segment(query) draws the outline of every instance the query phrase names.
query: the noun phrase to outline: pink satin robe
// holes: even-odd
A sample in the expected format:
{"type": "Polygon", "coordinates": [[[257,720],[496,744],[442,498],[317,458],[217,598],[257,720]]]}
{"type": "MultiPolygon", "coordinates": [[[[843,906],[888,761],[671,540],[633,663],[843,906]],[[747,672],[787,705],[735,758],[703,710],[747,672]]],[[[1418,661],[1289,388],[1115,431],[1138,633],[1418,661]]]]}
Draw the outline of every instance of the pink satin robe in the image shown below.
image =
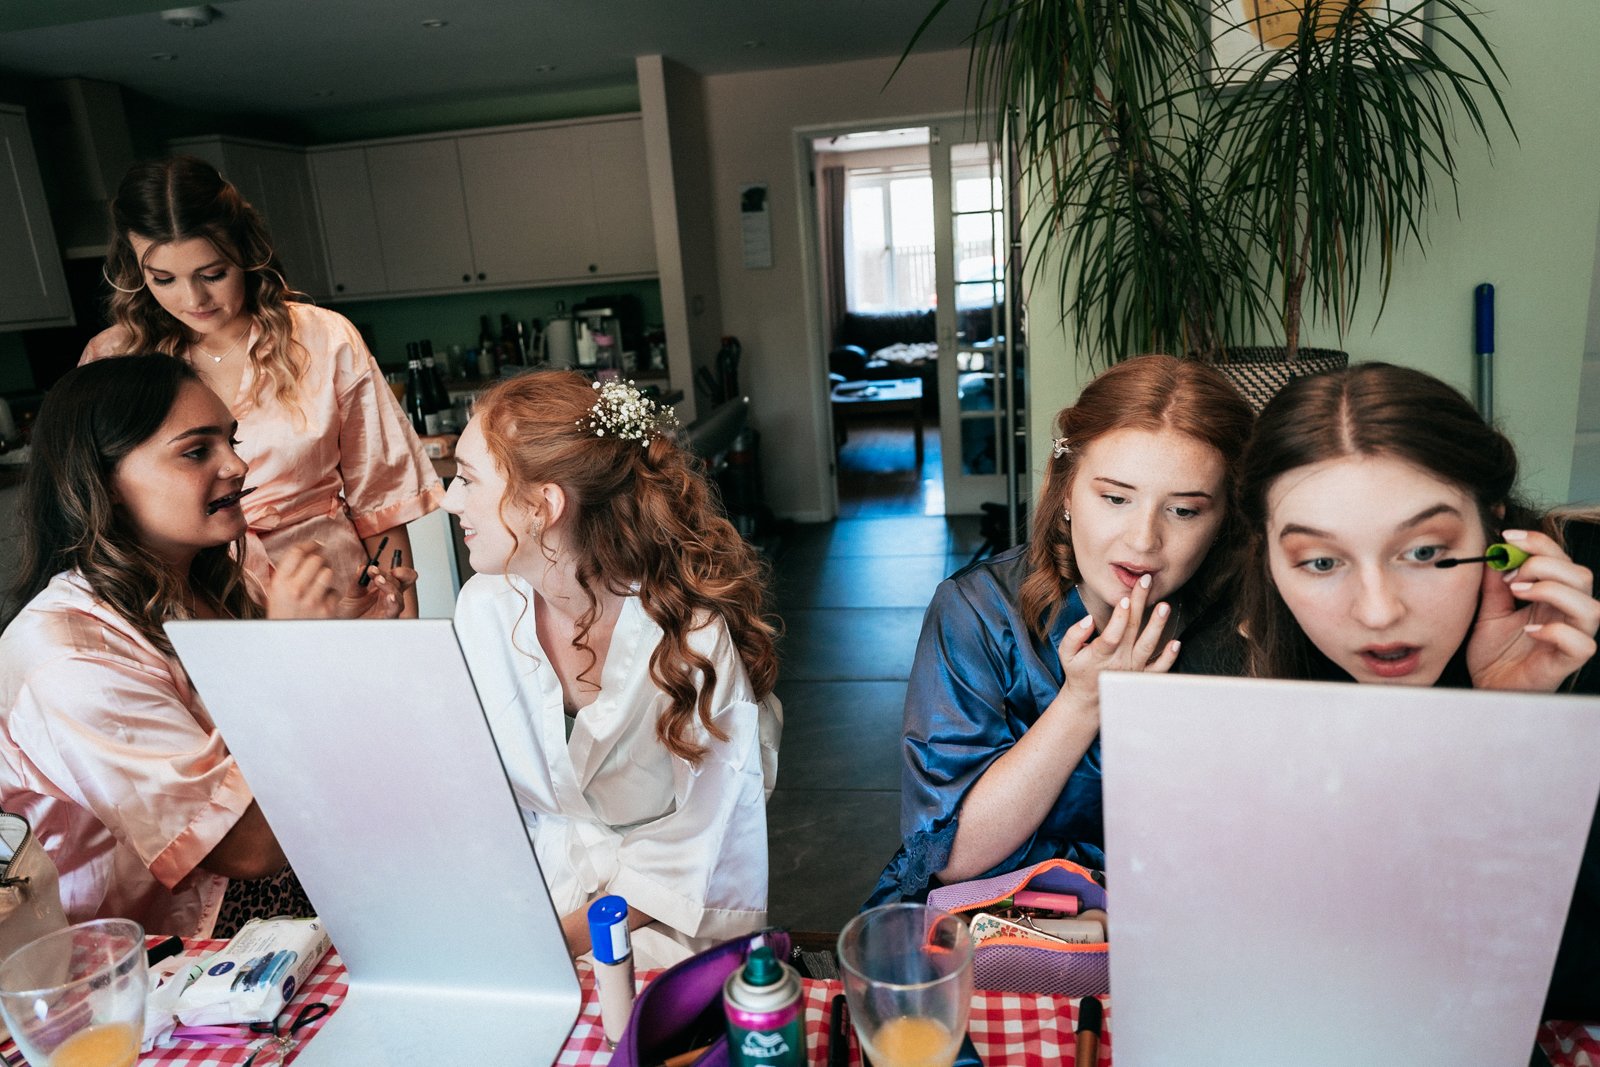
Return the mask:
{"type": "MultiPolygon", "coordinates": [[[[299,380],[299,413],[273,397],[259,403],[251,396],[257,374],[249,366],[229,407],[239,423],[237,452],[251,465],[246,484],[256,489],[241,502],[252,538],[246,557],[246,568],[265,582],[273,563],[295,543],[319,542],[319,552],[338,574],[357,578],[368,559],[360,539],[420,518],[439,507],[444,491],[407,418],[355,327],[340,314],[307,303],[291,303],[295,340],[310,354],[299,380]]],[[[114,326],[91,339],[80,362],[126,354],[122,331],[114,326]]],[[[248,342],[254,346],[260,331],[255,329],[248,342]]]]}
{"type": "Polygon", "coordinates": [[[61,573],[23,609],[0,636],[0,806],[24,816],[59,869],[63,908],[70,921],[124,916],[140,922],[148,932],[199,938],[210,936],[228,879],[197,868],[251,805],[252,794],[182,668],[95,596],[81,575],[61,573]]]}

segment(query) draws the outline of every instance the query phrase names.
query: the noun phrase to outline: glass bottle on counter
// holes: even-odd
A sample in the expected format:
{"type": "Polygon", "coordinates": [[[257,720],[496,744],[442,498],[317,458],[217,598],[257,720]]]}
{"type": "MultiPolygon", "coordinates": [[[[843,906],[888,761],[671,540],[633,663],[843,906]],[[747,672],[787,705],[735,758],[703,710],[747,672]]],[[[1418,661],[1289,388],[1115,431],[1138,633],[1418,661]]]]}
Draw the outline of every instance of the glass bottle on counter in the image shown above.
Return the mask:
{"type": "Polygon", "coordinates": [[[500,313],[500,346],[506,363],[526,365],[527,361],[524,336],[520,321],[514,323],[508,313],[500,313]]]}
{"type": "Polygon", "coordinates": [[[440,378],[434,357],[430,340],[419,341],[426,411],[425,421],[429,434],[438,434],[444,432],[445,413],[449,410],[448,392],[440,378]]]}
{"type": "Polygon", "coordinates": [[[542,320],[534,317],[530,322],[530,326],[528,338],[529,362],[533,365],[544,365],[547,361],[545,357],[543,338],[543,327],[542,320]]]}
{"type": "Polygon", "coordinates": [[[425,435],[429,432],[427,426],[426,394],[423,377],[421,361],[417,346],[413,341],[407,344],[408,356],[408,369],[405,406],[413,428],[418,435],[425,435]]]}
{"type": "Polygon", "coordinates": [[[491,325],[489,315],[480,315],[480,333],[478,341],[478,367],[480,376],[488,380],[497,376],[498,364],[495,356],[496,340],[491,325]]]}

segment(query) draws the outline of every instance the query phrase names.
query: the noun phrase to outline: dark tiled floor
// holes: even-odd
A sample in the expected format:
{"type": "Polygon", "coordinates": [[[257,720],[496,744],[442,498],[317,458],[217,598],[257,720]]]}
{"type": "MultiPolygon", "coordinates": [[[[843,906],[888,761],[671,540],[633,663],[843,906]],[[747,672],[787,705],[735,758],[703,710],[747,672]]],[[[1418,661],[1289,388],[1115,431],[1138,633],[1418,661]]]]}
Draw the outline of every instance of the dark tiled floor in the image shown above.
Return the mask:
{"type": "Polygon", "coordinates": [[[771,881],[769,912],[772,923],[797,930],[836,931],[856,912],[898,844],[901,717],[905,688],[925,607],[938,581],[964,563],[981,542],[976,517],[926,516],[938,494],[939,460],[937,432],[929,434],[923,471],[908,470],[911,454],[909,429],[853,425],[840,457],[841,518],[831,523],[795,527],[785,538],[774,569],[778,608],[786,627],[778,692],[786,707],[778,783],[768,808],[771,881]]]}

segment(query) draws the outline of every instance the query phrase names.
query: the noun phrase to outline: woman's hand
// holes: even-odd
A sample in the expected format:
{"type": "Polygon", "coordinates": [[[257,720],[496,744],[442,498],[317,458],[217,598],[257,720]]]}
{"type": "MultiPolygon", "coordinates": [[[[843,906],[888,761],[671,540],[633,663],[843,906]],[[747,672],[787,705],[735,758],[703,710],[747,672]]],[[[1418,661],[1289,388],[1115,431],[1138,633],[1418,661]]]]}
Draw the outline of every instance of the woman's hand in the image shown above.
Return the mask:
{"type": "Polygon", "coordinates": [[[1151,582],[1145,575],[1116,606],[1104,631],[1097,637],[1093,637],[1093,618],[1089,615],[1069,628],[1057,649],[1064,673],[1063,695],[1074,705],[1098,717],[1098,676],[1103,671],[1146,671],[1164,673],[1170,670],[1177,658],[1180,643],[1175,640],[1162,645],[1162,637],[1171,615],[1170,606],[1164,602],[1156,605],[1143,629],[1134,635],[1137,620],[1143,619],[1151,582]]]}
{"type": "Polygon", "coordinates": [[[337,580],[330,566],[315,550],[302,545],[295,545],[290,548],[274,566],[266,591],[268,618],[303,619],[336,618],[339,604],[345,593],[344,584],[337,580]]]}
{"type": "Polygon", "coordinates": [[[404,607],[406,591],[414,585],[417,575],[413,568],[369,566],[370,580],[364,588],[354,581],[342,580],[313,548],[296,545],[283,556],[275,567],[267,588],[267,613],[269,618],[327,619],[396,618],[404,607]]]}
{"type": "Polygon", "coordinates": [[[388,566],[372,565],[367,568],[369,583],[364,589],[357,584],[340,602],[336,617],[348,619],[359,618],[397,618],[403,613],[407,605],[408,593],[415,585],[418,575],[413,568],[392,564],[388,566]]]}
{"type": "Polygon", "coordinates": [[[1477,618],[1467,640],[1467,664],[1475,689],[1555,691],[1564,679],[1583,666],[1597,651],[1595,635],[1600,626],[1600,602],[1593,596],[1593,575],[1588,569],[1572,561],[1553,539],[1536,531],[1507,530],[1502,536],[1531,555],[1517,570],[1501,574],[1485,565],[1477,618]]]}

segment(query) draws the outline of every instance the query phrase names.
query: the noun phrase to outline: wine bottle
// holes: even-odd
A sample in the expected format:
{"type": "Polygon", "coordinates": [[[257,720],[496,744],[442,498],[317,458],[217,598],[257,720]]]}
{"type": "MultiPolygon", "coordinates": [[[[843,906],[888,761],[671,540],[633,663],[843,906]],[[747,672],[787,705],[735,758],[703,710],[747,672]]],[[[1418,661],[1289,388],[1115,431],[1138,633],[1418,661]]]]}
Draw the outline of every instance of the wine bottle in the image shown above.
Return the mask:
{"type": "Polygon", "coordinates": [[[421,360],[415,343],[408,343],[408,369],[406,393],[406,408],[414,430],[419,435],[426,435],[428,431],[426,421],[427,414],[426,405],[427,401],[423,377],[421,360]]]}
{"type": "Polygon", "coordinates": [[[448,405],[447,393],[439,379],[436,365],[432,352],[431,341],[425,340],[419,343],[421,355],[422,381],[425,396],[425,425],[430,436],[443,432],[442,420],[443,412],[448,405]]]}

